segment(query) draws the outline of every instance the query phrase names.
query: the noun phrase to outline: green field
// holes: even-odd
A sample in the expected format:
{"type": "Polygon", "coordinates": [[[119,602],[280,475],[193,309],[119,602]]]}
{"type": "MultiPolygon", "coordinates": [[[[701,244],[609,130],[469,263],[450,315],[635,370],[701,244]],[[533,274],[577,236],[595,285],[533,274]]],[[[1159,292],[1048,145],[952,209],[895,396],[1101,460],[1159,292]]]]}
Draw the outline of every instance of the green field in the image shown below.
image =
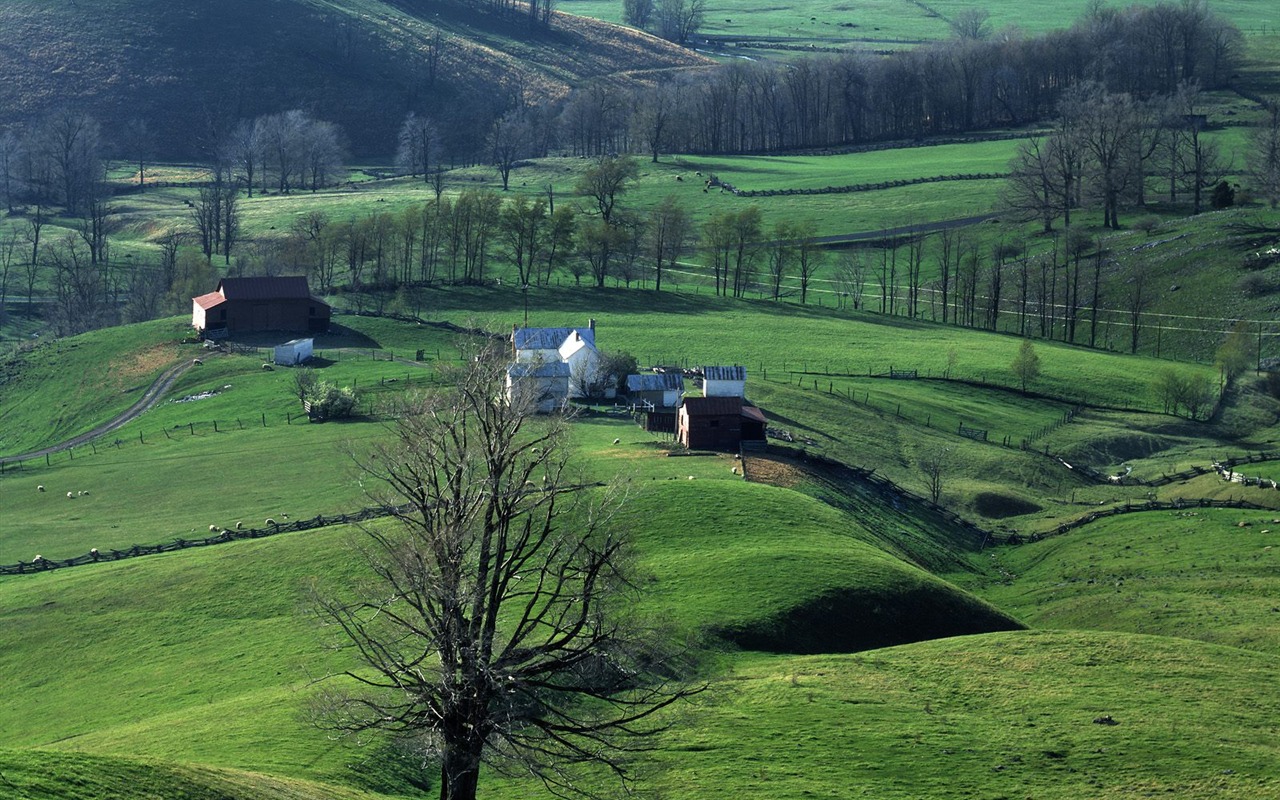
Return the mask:
{"type": "MultiPolygon", "coordinates": [[[[1061,499],[1114,502],[1147,496],[1141,487],[1089,487],[1040,454],[959,438],[958,423],[988,425],[994,437],[1021,437],[1051,424],[1077,400],[1148,411],[1091,410],[1040,441],[1089,453],[1099,466],[1118,456],[1120,431],[1143,431],[1159,444],[1124,454],[1148,472],[1237,448],[1241,431],[1264,437],[1270,406],[1262,394],[1242,394],[1215,424],[1182,423],[1154,411],[1149,382],[1168,362],[1037,342],[1044,370],[1029,396],[1011,388],[1017,338],[832,309],[684,294],[559,288],[530,292],[530,323],[573,326],[594,317],[602,349],[631,351],[644,363],[744,363],[749,371],[748,393],[776,425],[797,435],[789,489],[744,482],[731,455],[672,456],[669,443],[603,406],[586,408],[571,427],[576,467],[587,481],[621,476],[630,486],[618,523],[632,532],[642,577],[639,610],[705,641],[710,693],[681,713],[672,735],[643,760],[643,786],[677,799],[727,791],[797,799],[810,796],[957,797],[1014,790],[1050,798],[1089,795],[1261,796],[1277,788],[1277,742],[1266,732],[1274,707],[1251,699],[1275,669],[1268,512],[1132,515],[1029,545],[992,548],[916,504],[799,460],[803,451],[871,469],[921,494],[917,459],[934,448],[949,452],[943,504],[1000,531],[1033,531],[1083,512],[1061,499]],[[1041,508],[1022,517],[985,519],[1017,501],[1041,508]],[[868,377],[892,369],[919,369],[916,381],[868,377]]],[[[377,743],[362,749],[329,740],[307,722],[308,700],[343,663],[307,616],[309,587],[348,585],[361,575],[357,530],[341,526],[0,580],[0,673],[23,700],[0,712],[0,773],[23,793],[38,783],[55,797],[286,797],[309,800],[411,796],[407,766],[377,743]]],[[[387,434],[376,409],[406,391],[431,390],[457,355],[458,336],[444,322],[504,331],[523,316],[524,293],[494,286],[430,291],[424,325],[346,314],[318,345],[321,376],[364,389],[370,418],[318,425],[295,421],[290,369],[262,370],[262,355],[206,355],[170,390],[169,399],[214,391],[208,399],[159,405],[105,440],[0,473],[0,564],[207,535],[208,527],[351,511],[367,502],[344,453],[387,434]]],[[[42,368],[41,391],[76,397],[78,430],[117,413],[119,391],[110,380],[83,378],[97,364],[135,364],[158,348],[171,361],[189,359],[179,319],[45,344],[10,364],[13,398],[26,392],[22,377],[42,368]]],[[[15,404],[10,419],[29,447],[55,440],[48,403],[15,404]]],[[[494,775],[484,781],[494,797],[542,797],[528,782],[494,775]]],[[[1170,498],[1204,483],[1161,489],[1170,498]]]]}
{"type": "MultiPolygon", "coordinates": [[[[767,51],[780,43],[811,52],[815,49],[893,49],[947,39],[952,35],[948,22],[959,13],[978,7],[989,13],[989,23],[995,32],[1012,28],[1033,35],[1070,26],[1086,12],[1087,4],[1081,0],[1065,3],[1040,3],[1031,7],[1006,0],[976,5],[956,0],[916,3],[905,0],[880,0],[856,4],[816,0],[784,5],[754,4],[731,0],[720,0],[707,4],[702,33],[710,37],[710,50],[730,57],[759,48],[767,51]],[[714,48],[719,39],[750,43],[753,48],[736,47],[714,48]]],[[[1212,10],[1235,23],[1246,35],[1262,37],[1276,34],[1276,21],[1262,4],[1245,0],[1221,0],[1212,4],[1212,10]]],[[[616,22],[622,22],[622,3],[615,0],[567,0],[559,7],[566,12],[616,22]]]]}

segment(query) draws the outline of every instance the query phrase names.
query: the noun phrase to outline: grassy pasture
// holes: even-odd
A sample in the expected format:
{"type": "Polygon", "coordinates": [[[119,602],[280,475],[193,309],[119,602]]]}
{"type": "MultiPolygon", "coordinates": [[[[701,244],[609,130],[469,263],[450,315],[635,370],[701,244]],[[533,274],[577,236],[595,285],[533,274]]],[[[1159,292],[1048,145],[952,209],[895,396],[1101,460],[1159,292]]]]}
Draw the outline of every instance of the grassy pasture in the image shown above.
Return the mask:
{"type": "Polygon", "coordinates": [[[1062,535],[1014,548],[1000,548],[991,555],[1007,578],[977,586],[973,575],[959,578],[995,604],[1036,627],[1106,630],[1176,636],[1259,651],[1274,656],[1280,652],[1280,616],[1275,603],[1280,581],[1280,527],[1275,512],[1239,510],[1188,509],[1137,513],[1110,518],[1062,535]]]}
{"type": "MultiPolygon", "coordinates": [[[[360,558],[352,552],[353,530],[329,529],[9,580],[0,585],[0,666],[9,687],[43,709],[41,716],[27,713],[25,704],[10,704],[0,711],[0,747],[37,747],[204,763],[294,777],[349,782],[347,764],[360,758],[307,726],[301,712],[312,690],[307,681],[342,665],[341,655],[319,647],[320,632],[299,620],[309,584],[350,585],[360,575],[360,558]],[[47,664],[59,663],[57,680],[50,680],[47,664]]],[[[642,572],[653,575],[644,603],[645,612],[689,628],[767,627],[779,637],[787,636],[787,612],[821,600],[831,618],[863,617],[905,602],[922,614],[934,607],[933,623],[959,632],[983,619],[1008,627],[1009,619],[929,575],[889,557],[851,536],[852,520],[804,495],[739,482],[639,482],[623,521],[635,530],[642,572]],[[728,523],[713,529],[689,511],[695,498],[728,523]],[[718,570],[713,565],[723,547],[733,551],[718,570]],[[855,594],[835,597],[836,591],[856,589],[855,594]]],[[[916,622],[896,626],[895,635],[909,634],[916,622]]]]}
{"type": "MultiPolygon", "coordinates": [[[[834,0],[806,0],[793,4],[762,4],[731,0],[719,0],[708,4],[701,33],[718,38],[750,42],[767,51],[771,42],[825,49],[893,49],[921,43],[944,40],[950,37],[949,19],[976,6],[963,0],[932,0],[926,3],[913,3],[906,0],[875,0],[856,4],[834,0]]],[[[1072,25],[1087,12],[1087,3],[1081,0],[1064,3],[1041,2],[1029,6],[1009,0],[993,0],[979,6],[990,14],[989,21],[994,31],[1013,27],[1028,34],[1040,34],[1072,25]]],[[[1251,39],[1264,39],[1277,33],[1275,20],[1261,4],[1247,0],[1221,0],[1212,4],[1212,10],[1235,23],[1251,39]]],[[[616,22],[622,22],[622,4],[616,0],[567,0],[559,7],[566,12],[616,22]]],[[[732,57],[736,49],[727,47],[721,54],[732,57]]],[[[771,57],[786,57],[781,49],[771,57]]]]}
{"type": "Polygon", "coordinates": [[[1074,798],[1082,796],[1134,798],[1160,793],[1192,798],[1265,796],[1280,790],[1274,729],[1266,719],[1276,700],[1261,689],[1277,671],[1272,657],[1175,639],[1101,633],[1019,632],[935,641],[851,656],[740,658],[729,696],[712,697],[712,708],[660,755],[656,782],[675,797],[727,793],[785,798],[830,797],[920,798],[1000,797],[1074,798]],[[1091,721],[1108,714],[1117,726],[1094,725],[1091,721]]]}

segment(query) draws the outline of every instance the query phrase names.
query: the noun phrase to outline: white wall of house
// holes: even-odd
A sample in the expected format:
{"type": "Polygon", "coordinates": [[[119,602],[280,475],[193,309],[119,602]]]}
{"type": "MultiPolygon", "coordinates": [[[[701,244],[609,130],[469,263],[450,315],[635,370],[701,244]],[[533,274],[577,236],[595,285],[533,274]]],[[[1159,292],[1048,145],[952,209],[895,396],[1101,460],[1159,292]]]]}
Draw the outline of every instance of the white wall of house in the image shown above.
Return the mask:
{"type": "Polygon", "coordinates": [[[703,395],[709,397],[745,397],[745,381],[709,380],[709,379],[704,380],[703,395]]]}
{"type": "Polygon", "coordinates": [[[593,384],[598,380],[602,358],[596,347],[585,341],[576,331],[566,339],[559,349],[558,354],[560,360],[569,365],[571,373],[569,392],[571,397],[581,397],[585,395],[581,387],[593,384]]]}

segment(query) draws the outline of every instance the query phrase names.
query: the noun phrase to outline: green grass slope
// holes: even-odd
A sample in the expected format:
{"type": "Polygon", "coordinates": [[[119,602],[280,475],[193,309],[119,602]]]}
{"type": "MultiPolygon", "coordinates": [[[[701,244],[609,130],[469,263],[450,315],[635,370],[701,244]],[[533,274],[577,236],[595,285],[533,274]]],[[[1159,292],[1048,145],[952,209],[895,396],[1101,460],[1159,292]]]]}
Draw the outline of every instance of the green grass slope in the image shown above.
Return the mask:
{"type": "Polygon", "coordinates": [[[156,798],[179,800],[367,800],[381,796],[355,790],[259,774],[168,763],[42,750],[0,750],[0,797],[27,800],[149,800],[156,798]]]}
{"type": "MultiPolygon", "coordinates": [[[[0,669],[8,689],[26,699],[0,708],[0,747],[36,747],[195,763],[343,784],[366,779],[374,758],[328,740],[305,721],[306,700],[316,690],[312,680],[343,667],[342,654],[321,648],[321,633],[306,621],[307,591],[312,582],[343,586],[359,578],[361,566],[352,531],[341,527],[0,581],[0,669]]],[[[645,584],[644,610],[687,628],[722,633],[744,645],[782,651],[816,652],[826,636],[832,649],[848,650],[927,637],[1016,627],[1017,623],[979,600],[858,540],[847,517],[802,494],[737,481],[641,481],[621,517],[635,537],[645,584]]]]}
{"type": "Polygon", "coordinates": [[[125,411],[140,399],[155,377],[182,357],[178,342],[189,329],[180,319],[174,318],[129,326],[104,329],[70,339],[45,342],[0,361],[0,455],[15,455],[60,442],[91,429],[125,411]]]}
{"type": "Polygon", "coordinates": [[[189,157],[196,154],[197,141],[235,119],[300,107],[344,127],[356,152],[385,155],[394,149],[394,135],[407,109],[443,106],[485,112],[490,101],[519,84],[533,98],[548,99],[563,95],[575,81],[627,71],[698,65],[704,59],[657,39],[592,21],[558,15],[551,30],[530,32],[522,20],[472,13],[450,4],[395,3],[378,0],[198,0],[177,5],[156,0],[114,0],[90,4],[63,1],[17,0],[0,9],[0,106],[13,121],[33,117],[60,105],[72,105],[115,125],[137,116],[150,122],[159,151],[189,157]],[[425,58],[428,42],[437,29],[446,37],[435,82],[429,82],[425,58]]]}
{"type": "Polygon", "coordinates": [[[1280,653],[1280,524],[1274,511],[1188,509],[1180,511],[1143,512],[1109,519],[1039,542],[995,551],[992,556],[1005,578],[974,588],[982,596],[1035,627],[1098,629],[1176,636],[1260,651],[1274,656],[1280,653]]]}
{"type": "Polygon", "coordinates": [[[807,798],[1006,798],[1273,797],[1280,793],[1280,738],[1276,734],[1277,696],[1267,689],[1280,675],[1275,659],[1263,654],[1175,639],[1109,633],[1037,631],[940,640],[849,656],[769,657],[741,660],[737,671],[657,756],[654,783],[667,797],[754,796],[789,800],[807,798]],[[1115,725],[1093,723],[1110,716],[1115,725]]]}

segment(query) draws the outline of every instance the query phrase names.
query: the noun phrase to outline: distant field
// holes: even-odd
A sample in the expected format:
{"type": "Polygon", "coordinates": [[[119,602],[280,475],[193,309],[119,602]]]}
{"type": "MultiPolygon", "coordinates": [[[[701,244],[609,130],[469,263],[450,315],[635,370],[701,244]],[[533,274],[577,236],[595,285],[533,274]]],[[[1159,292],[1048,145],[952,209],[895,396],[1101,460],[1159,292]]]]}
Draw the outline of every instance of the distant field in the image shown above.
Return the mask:
{"type": "MultiPolygon", "coordinates": [[[[761,4],[735,0],[714,0],[708,3],[702,33],[709,37],[762,43],[765,50],[778,42],[810,48],[838,48],[893,49],[950,37],[949,21],[960,12],[979,7],[989,13],[993,32],[1012,27],[1033,35],[1070,26],[1087,11],[1086,0],[1073,0],[1063,3],[1044,2],[1028,4],[1002,0],[977,4],[961,0],[936,0],[921,2],[906,0],[872,0],[858,4],[836,0],[806,0],[793,4],[761,4]]],[[[1265,4],[1248,0],[1220,0],[1211,4],[1211,10],[1234,22],[1247,35],[1271,35],[1277,32],[1277,20],[1265,4]]],[[[622,22],[622,0],[563,0],[559,8],[565,12],[617,22],[622,22]]],[[[731,57],[739,53],[752,54],[750,49],[726,48],[720,52],[731,57]]],[[[770,57],[786,56],[784,52],[771,52],[770,57]]],[[[708,50],[717,53],[714,40],[708,50]]]]}

